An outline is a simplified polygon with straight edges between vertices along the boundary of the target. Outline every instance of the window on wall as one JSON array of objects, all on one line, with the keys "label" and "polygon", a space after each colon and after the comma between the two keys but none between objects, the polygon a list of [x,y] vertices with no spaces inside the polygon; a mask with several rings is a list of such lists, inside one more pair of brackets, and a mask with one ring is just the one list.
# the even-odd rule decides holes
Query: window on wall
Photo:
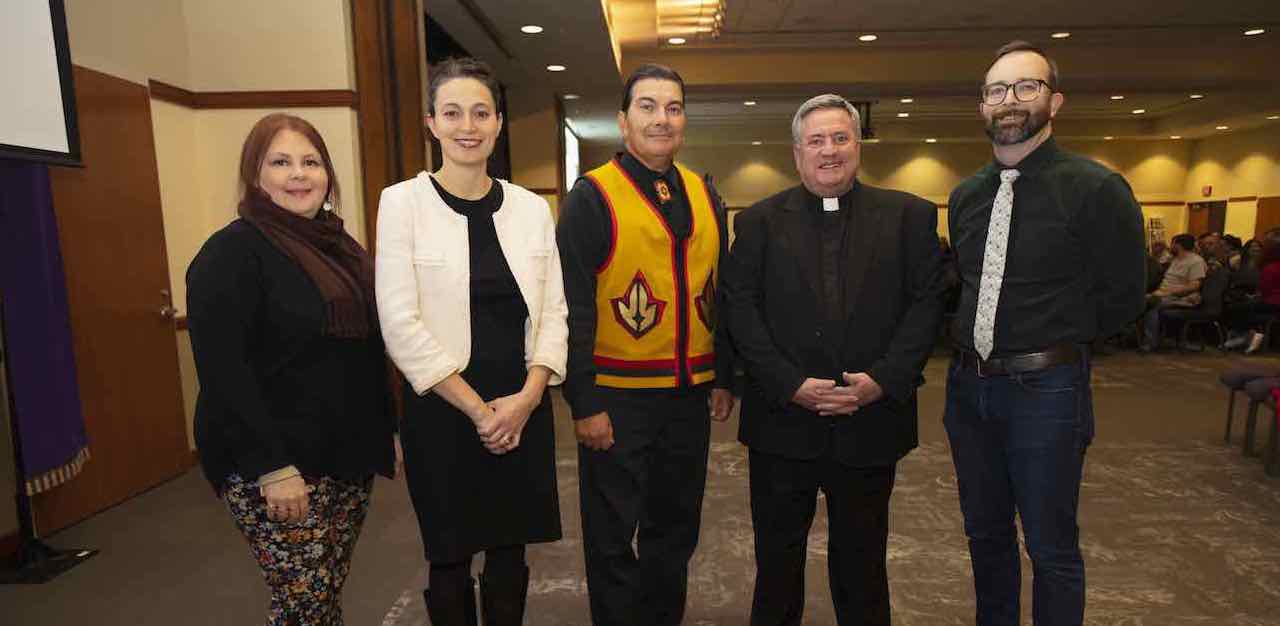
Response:
[{"label": "window on wall", "polygon": [[563,125],[564,141],[564,190],[568,190],[572,188],[577,179],[580,175],[580,155],[579,140],[567,122]]}]

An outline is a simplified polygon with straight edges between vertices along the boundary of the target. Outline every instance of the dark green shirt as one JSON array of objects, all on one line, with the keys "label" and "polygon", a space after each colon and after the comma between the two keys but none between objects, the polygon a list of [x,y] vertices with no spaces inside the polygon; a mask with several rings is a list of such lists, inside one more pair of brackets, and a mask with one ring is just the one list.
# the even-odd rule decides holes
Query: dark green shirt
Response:
[{"label": "dark green shirt", "polygon": [[[1142,313],[1145,287],[1145,245],[1142,212],[1125,178],[1092,160],[1060,149],[1052,137],[1013,167],[1021,172],[1014,184],[1014,198],[1004,276],[996,313],[993,355],[1034,351],[1065,343],[1083,343],[1115,334]],[[963,347],[973,348],[973,329],[990,215],[1004,165],[994,161],[954,189],[949,200],[949,230],[962,284],[958,310],[951,329],[954,340]]]}]

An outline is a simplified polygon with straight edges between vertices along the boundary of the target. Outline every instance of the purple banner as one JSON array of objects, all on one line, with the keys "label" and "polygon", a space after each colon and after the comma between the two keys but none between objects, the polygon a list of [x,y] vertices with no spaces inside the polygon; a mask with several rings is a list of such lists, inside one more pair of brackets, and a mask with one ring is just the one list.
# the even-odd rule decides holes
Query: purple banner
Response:
[{"label": "purple banner", "polygon": [[87,457],[88,440],[83,417],[74,359],[64,272],[47,166],[0,159],[0,302],[4,317],[4,337],[17,430],[23,458],[22,479],[28,493],[39,493],[73,477]]}]

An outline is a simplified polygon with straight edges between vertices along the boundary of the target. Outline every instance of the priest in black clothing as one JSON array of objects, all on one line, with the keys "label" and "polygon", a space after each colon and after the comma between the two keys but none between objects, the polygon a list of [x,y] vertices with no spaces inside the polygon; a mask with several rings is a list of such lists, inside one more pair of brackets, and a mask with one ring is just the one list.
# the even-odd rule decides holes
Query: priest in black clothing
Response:
[{"label": "priest in black clothing", "polygon": [[889,505],[898,461],[917,445],[917,390],[925,362],[938,336],[945,287],[935,205],[913,195],[863,184],[856,178],[860,157],[859,111],[838,95],[825,94],[806,101],[795,114],[792,127],[795,162],[803,184],[778,193],[743,211],[735,220],[735,242],[723,271],[729,333],[747,374],[741,413],[740,440],[749,447],[749,480],[757,567],[750,621],[751,626],[798,626],[802,620],[807,539],[819,490],[825,495],[829,520],[828,567],[836,618],[840,625],[889,626],[890,603],[886,569]]}]

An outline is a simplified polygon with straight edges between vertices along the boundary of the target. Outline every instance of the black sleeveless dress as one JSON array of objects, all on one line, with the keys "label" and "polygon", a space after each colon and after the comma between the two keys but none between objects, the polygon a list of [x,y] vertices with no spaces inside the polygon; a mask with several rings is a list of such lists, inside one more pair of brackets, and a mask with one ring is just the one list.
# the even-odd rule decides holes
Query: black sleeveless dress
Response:
[{"label": "black sleeveless dress", "polygon": [[[420,397],[406,384],[404,421],[401,427],[407,484],[419,521],[427,560],[441,563],[458,562],[489,548],[560,540],[562,536],[556,478],[552,402],[547,392],[523,429],[520,446],[505,455],[494,455],[484,448],[472,420],[433,392]],[[449,194],[433,179],[437,192],[454,211],[467,217],[470,255],[471,358],[461,375],[486,401],[518,392],[525,382],[524,334],[528,310],[498,240],[492,216],[502,206],[501,184],[494,180],[490,193],[480,200],[468,201]]]}]

